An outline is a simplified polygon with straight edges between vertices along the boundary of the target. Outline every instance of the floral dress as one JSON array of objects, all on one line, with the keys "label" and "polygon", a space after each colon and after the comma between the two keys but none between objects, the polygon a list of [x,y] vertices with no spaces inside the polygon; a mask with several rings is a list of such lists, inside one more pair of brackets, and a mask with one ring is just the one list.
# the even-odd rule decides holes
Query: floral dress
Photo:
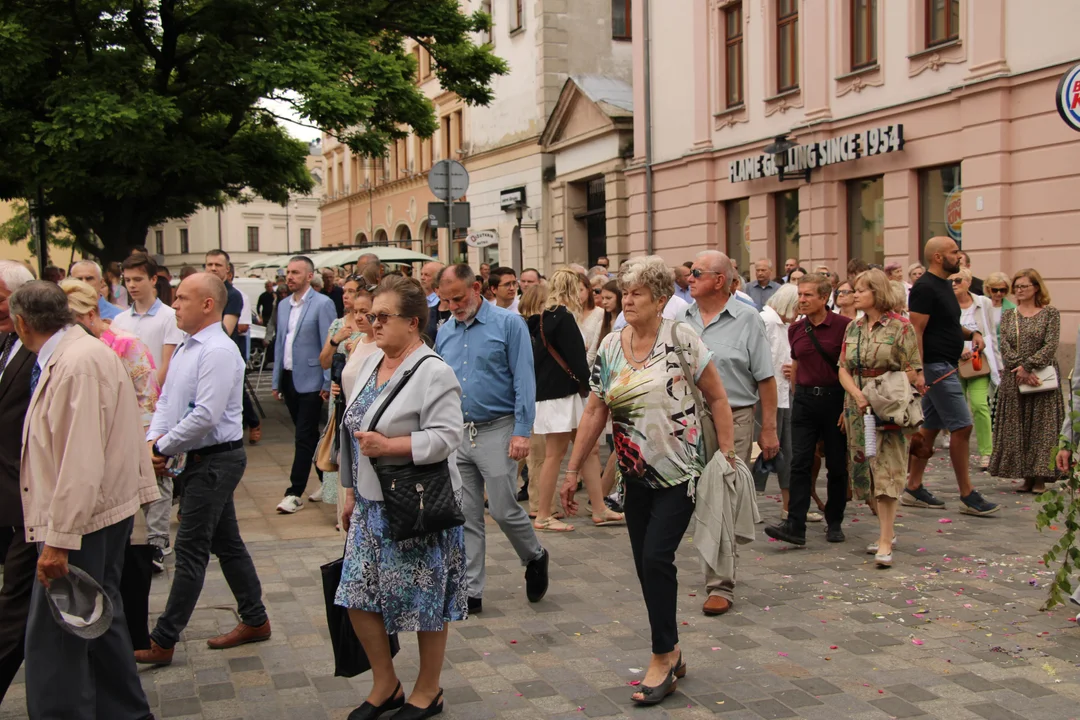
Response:
[{"label": "floral dress", "polygon": [[[909,441],[908,434],[916,431],[901,428],[877,429],[877,457],[867,459],[865,452],[865,434],[863,416],[859,411],[852,395],[845,396],[844,417],[845,430],[848,438],[850,474],[856,497],[862,499],[877,497],[900,498],[906,484]],[[840,360],[841,367],[847,369],[861,389],[860,370],[878,375],[883,371],[895,371],[922,370],[922,365],[915,330],[908,320],[891,313],[884,316],[870,328],[866,315],[848,325]]]},{"label": "floral dress", "polygon": [[[610,408],[614,441],[619,471],[626,482],[642,484],[653,489],[668,488],[697,480],[705,466],[704,450],[691,389],[683,375],[679,356],[671,342],[671,321],[663,320],[652,350],[641,369],[634,368],[624,355],[620,333],[611,333],[602,342],[592,371],[591,390]],[[696,380],[712,359],[712,354],[689,325],[680,323],[678,337],[686,360]]]},{"label": "floral dress", "polygon": [[1003,310],[1000,327],[1001,349],[1004,367],[997,397],[997,423],[994,429],[994,447],[989,470],[993,477],[1056,481],[1057,473],[1052,469],[1064,416],[1064,400],[1059,390],[1021,394],[1013,370],[1021,365],[1030,372],[1051,364],[1057,371],[1060,383],[1063,379],[1056,358],[1060,333],[1060,312],[1049,305],[1032,318],[1026,318],[1015,309]]},{"label": "floral dress", "polygon": [[[341,579],[335,598],[335,604],[342,607],[382,614],[387,633],[441,631],[446,623],[467,619],[467,590],[464,527],[460,526],[402,541],[394,540],[391,535],[384,502],[367,499],[356,493],[356,503],[349,530]],[[344,413],[344,424],[353,443],[353,476],[358,476],[359,445],[351,433],[367,429],[362,422],[364,416],[386,386],[377,384],[377,366],[355,400]]]},{"label": "floral dress", "polygon": [[[323,472],[322,495],[322,501],[328,504],[336,505],[338,496],[339,478],[339,472]],[[337,318],[331,324],[328,331],[327,340],[335,336],[344,326],[344,318]],[[335,396],[331,394],[328,403],[328,417],[332,423],[335,414]],[[361,331],[355,331],[343,344],[355,341],[364,335]]]},{"label": "floral dress", "polygon": [[156,366],[149,348],[138,338],[124,332],[107,328],[99,338],[119,356],[134,386],[144,428],[149,428],[161,390],[157,380]]}]

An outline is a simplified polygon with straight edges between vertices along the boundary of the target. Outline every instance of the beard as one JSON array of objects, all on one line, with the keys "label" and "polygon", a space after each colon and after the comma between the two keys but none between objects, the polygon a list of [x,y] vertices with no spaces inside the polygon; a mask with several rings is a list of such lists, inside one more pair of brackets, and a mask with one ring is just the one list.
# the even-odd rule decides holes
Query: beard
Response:
[{"label": "beard", "polygon": [[950,274],[954,274],[958,272],[960,268],[960,261],[958,260],[954,262],[950,265],[948,260],[943,258],[942,266],[945,271]]}]

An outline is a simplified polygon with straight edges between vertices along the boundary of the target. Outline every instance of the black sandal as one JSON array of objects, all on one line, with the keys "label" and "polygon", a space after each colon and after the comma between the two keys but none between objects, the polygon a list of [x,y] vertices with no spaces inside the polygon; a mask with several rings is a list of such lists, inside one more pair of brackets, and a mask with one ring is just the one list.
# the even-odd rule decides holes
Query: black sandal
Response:
[{"label": "black sandal", "polygon": [[[631,696],[631,700],[639,706],[649,706],[658,704],[676,691],[677,687],[676,668],[671,667],[664,681],[661,685],[652,687],[652,686],[641,685]],[[642,695],[641,700],[633,696],[638,694]]]},{"label": "black sandal", "polygon": [[674,667],[674,673],[675,677],[680,679],[684,677],[687,673],[687,666],[683,659],[681,652],[680,653],[678,660]]}]

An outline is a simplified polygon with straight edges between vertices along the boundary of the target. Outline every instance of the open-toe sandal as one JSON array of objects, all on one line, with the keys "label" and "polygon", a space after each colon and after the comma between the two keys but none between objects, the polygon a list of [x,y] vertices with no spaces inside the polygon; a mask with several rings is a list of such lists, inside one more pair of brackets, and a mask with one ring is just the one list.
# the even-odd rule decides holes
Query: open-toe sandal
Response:
[{"label": "open-toe sandal", "polygon": [[624,515],[605,508],[605,512],[602,516],[598,517],[594,515],[592,518],[594,525],[598,527],[606,526],[625,525],[625,519]]},{"label": "open-toe sandal", "polygon": [[544,520],[538,520],[534,521],[533,526],[537,531],[558,532],[571,532],[575,530],[574,526],[565,523],[554,517],[550,517]]},{"label": "open-toe sandal", "polygon": [[[676,691],[677,685],[676,668],[672,667],[669,671],[664,681],[658,686],[647,686],[643,684],[638,687],[635,693],[631,694],[631,700],[636,704],[640,706],[649,706],[658,704]],[[642,695],[640,699],[634,695]]]}]

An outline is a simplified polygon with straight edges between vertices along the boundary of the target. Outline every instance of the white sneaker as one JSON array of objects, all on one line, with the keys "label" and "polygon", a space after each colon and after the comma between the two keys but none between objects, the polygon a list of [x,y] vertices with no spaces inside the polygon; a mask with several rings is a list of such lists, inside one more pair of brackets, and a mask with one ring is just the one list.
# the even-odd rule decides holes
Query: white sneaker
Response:
[{"label": "white sneaker", "polygon": [[163,548],[163,554],[164,556],[168,556],[172,554],[173,553],[173,549],[171,545],[167,545],[167,546]]},{"label": "white sneaker", "polygon": [[980,469],[984,472],[988,471],[990,463],[990,456],[980,456]]},{"label": "white sneaker", "polygon": [[824,518],[822,514],[817,512],[808,512],[806,518],[806,522],[812,522],[816,523],[818,522],[822,522]]},{"label": "white sneaker", "polygon": [[[876,541],[866,547],[867,553],[872,555],[877,554],[879,547],[879,543]],[[897,538],[894,534],[894,536],[891,543],[893,548],[895,548],[897,544]]]},{"label": "white sneaker", "polygon": [[322,494],[321,487],[307,497],[310,502],[322,502]]},{"label": "white sneaker", "polygon": [[291,514],[295,513],[302,508],[304,503],[299,497],[290,495],[285,497],[277,507],[278,513],[285,514]]}]

